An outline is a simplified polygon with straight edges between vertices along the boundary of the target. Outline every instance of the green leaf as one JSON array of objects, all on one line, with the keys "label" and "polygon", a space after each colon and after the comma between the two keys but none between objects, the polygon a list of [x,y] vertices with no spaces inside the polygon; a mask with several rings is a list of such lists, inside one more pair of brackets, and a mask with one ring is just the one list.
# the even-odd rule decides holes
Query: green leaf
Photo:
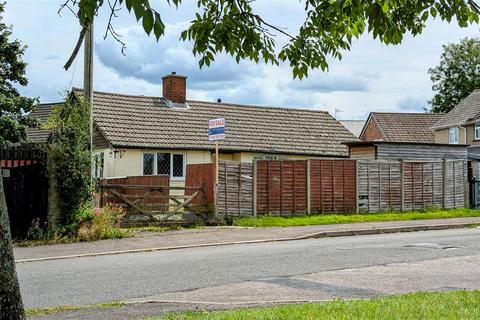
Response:
[{"label": "green leaf", "polygon": [[143,19],[143,27],[145,31],[148,35],[150,34],[153,28],[154,21],[154,17],[152,12],[151,10],[147,10],[144,12]]},{"label": "green leaf", "polygon": [[133,7],[134,11],[137,21],[138,21],[143,17],[145,10],[142,3],[137,1],[136,0],[133,4]]}]

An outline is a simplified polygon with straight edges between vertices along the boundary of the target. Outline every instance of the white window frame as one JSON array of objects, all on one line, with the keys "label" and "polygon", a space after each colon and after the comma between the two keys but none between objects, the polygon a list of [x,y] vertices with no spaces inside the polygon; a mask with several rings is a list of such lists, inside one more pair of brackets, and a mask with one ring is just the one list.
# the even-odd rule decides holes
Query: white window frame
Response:
[{"label": "white window frame", "polygon": [[[141,162],[141,175],[144,176],[143,171],[144,173],[144,155],[147,154],[153,154],[154,156],[153,174],[151,175],[158,175],[158,167],[157,163],[158,155],[159,153],[170,154],[170,180],[177,181],[181,181],[185,180],[186,168],[186,153],[184,152],[180,152],[158,151],[147,151],[142,153]],[[183,176],[181,177],[173,177],[173,155],[181,155],[183,158]]]},{"label": "white window frame", "polygon": [[[458,127],[450,127],[448,130],[449,144],[458,144],[459,138],[459,132]],[[456,139],[452,140],[452,132],[455,138]]]},{"label": "white window frame", "polygon": [[480,140],[480,123],[476,123],[478,124],[475,124],[474,128],[474,132],[475,140]]}]

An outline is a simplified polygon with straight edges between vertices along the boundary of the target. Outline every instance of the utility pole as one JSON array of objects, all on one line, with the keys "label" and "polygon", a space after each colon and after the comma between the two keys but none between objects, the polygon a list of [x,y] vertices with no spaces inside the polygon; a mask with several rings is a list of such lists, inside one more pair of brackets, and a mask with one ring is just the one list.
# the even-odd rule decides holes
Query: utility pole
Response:
[{"label": "utility pole", "polygon": [[[90,141],[91,163],[91,173],[93,173],[93,31],[94,26],[92,20],[89,25],[85,35],[84,42],[84,97],[85,101],[89,103],[90,111]],[[93,174],[92,175],[91,181],[93,184]]]}]

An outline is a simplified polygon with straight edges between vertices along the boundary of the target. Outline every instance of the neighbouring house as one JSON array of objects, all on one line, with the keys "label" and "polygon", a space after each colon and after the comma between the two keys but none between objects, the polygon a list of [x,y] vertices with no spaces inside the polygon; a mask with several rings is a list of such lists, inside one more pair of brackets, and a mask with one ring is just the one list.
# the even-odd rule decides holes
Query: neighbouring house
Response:
[{"label": "neighbouring house", "polygon": [[[45,124],[52,113],[54,109],[60,107],[64,102],[58,102],[56,103],[52,103],[38,104],[32,114],[41,124]],[[45,143],[49,142],[51,136],[51,132],[47,129],[39,128],[29,128],[27,132],[28,141],[34,143]]]},{"label": "neighbouring house", "polygon": [[467,146],[458,144],[454,146],[446,143],[441,144],[435,143],[435,136],[434,132],[431,128],[438,120],[442,118],[443,114],[423,113],[395,113],[371,112],[363,129],[360,135],[361,141],[348,142],[349,152],[350,157],[356,159],[393,159],[416,160],[439,159],[467,159]]},{"label": "neighbouring house", "polygon": [[385,141],[354,141],[345,143],[349,148],[349,155],[351,159],[372,160],[419,160],[444,159],[462,159],[467,160],[467,145],[459,144],[455,145],[447,144],[425,143],[395,142]]},{"label": "neighbouring house", "polygon": [[432,127],[435,134],[435,141],[438,143],[445,143],[453,145],[460,144],[464,144],[468,145],[468,158],[472,163],[472,172],[475,177],[480,178],[480,90],[477,89],[464,99],[456,106],[435,123]]},{"label": "neighbouring house", "polygon": [[339,120],[339,122],[353,134],[357,137],[360,137],[360,135],[366,122],[365,120]]},{"label": "neighbouring house", "polygon": [[[173,73],[163,77],[163,97],[149,97],[141,95],[129,95],[114,93],[94,92],[93,103],[95,161],[95,177],[113,177],[168,174],[173,185],[183,185],[187,164],[210,163],[214,152],[214,144],[208,141],[208,119],[225,116],[227,138],[220,143],[220,159],[250,162],[254,159],[305,159],[315,157],[348,158],[348,149],[342,142],[359,140],[326,111],[278,107],[267,107],[215,102],[195,101],[187,99],[187,78]],[[81,97],[83,93],[81,89],[72,89],[73,97]]]},{"label": "neighbouring house", "polygon": [[411,143],[435,143],[435,134],[431,127],[442,118],[443,114],[429,113],[398,113],[376,112],[371,112],[360,135],[360,139],[364,141],[377,141]]}]

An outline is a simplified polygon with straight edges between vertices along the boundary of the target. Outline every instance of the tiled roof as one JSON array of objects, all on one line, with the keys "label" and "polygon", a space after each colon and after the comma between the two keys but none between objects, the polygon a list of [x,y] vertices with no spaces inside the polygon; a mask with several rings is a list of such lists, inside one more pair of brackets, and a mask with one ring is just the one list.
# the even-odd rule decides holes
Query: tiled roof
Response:
[{"label": "tiled roof", "polygon": [[366,120],[339,120],[340,123],[352,133],[356,136],[359,137],[360,137],[360,135],[366,122]]},{"label": "tiled roof", "polygon": [[[348,156],[348,148],[341,142],[359,140],[325,111],[275,107],[266,107],[196,101],[187,101],[186,106],[169,107],[165,98],[94,92],[94,121],[107,140],[114,146],[145,148],[172,149],[189,149],[212,150],[214,145],[208,142],[208,120],[217,117],[226,117],[227,137],[220,145],[220,151],[232,151],[303,154],[322,156]],[[79,96],[83,93],[76,88],[74,92]]]},{"label": "tiled roof", "polygon": [[376,122],[384,137],[383,141],[396,142],[429,143],[434,143],[435,141],[434,131],[430,128],[445,115],[444,114],[430,113],[394,113],[372,112],[369,118],[373,118]]},{"label": "tiled roof", "polygon": [[[41,122],[39,123],[45,123],[48,119],[51,114],[54,107],[63,104],[61,103],[52,103],[48,104],[38,104],[36,108],[31,114]],[[37,143],[42,143],[47,142],[50,136],[50,131],[43,129],[36,128],[32,129],[28,129],[27,136],[30,142]]]},{"label": "tiled roof", "polygon": [[467,124],[478,121],[480,118],[480,90],[475,90],[468,96],[464,99],[441,119],[433,125],[433,129],[438,129]]}]

